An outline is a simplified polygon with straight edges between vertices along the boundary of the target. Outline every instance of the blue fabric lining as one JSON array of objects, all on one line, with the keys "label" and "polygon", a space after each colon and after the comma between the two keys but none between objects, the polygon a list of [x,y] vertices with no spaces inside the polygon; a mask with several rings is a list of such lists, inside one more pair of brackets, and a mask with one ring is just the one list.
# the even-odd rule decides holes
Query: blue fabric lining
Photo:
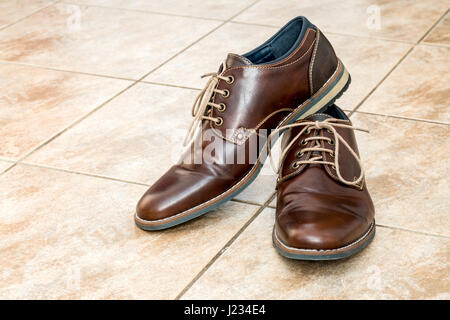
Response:
[{"label": "blue fabric lining", "polygon": [[257,48],[243,55],[246,58],[254,64],[266,64],[280,61],[286,57],[296,49],[301,42],[308,28],[317,29],[305,17],[299,16],[290,21],[273,36],[263,44]]},{"label": "blue fabric lining", "polygon": [[349,119],[346,114],[342,111],[334,104],[333,104],[324,111],[321,113],[327,114],[337,119],[348,120],[350,120]]}]

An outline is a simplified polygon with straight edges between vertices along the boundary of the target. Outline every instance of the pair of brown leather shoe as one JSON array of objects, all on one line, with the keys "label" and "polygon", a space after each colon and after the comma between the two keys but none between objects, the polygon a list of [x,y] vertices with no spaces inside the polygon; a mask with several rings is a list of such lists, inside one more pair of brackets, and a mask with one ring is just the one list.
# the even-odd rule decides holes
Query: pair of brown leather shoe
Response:
[{"label": "pair of brown leather shoe", "polygon": [[244,55],[229,54],[217,72],[209,74],[210,79],[195,101],[192,111],[194,118],[186,140],[186,150],[178,163],[170,168],[161,178],[152,185],[139,201],[135,218],[136,224],[144,230],[157,230],[169,228],[200,216],[231,199],[248,186],[257,176],[277,134],[283,133],[281,163],[277,185],[277,208],[273,239],[274,246],[284,256],[295,259],[324,260],[344,258],[358,252],[372,240],[375,230],[373,204],[366,187],[354,135],[354,128],[345,113],[333,103],[346,89],[350,83],[350,76],[325,36],[304,17],[296,17],[261,46]]}]

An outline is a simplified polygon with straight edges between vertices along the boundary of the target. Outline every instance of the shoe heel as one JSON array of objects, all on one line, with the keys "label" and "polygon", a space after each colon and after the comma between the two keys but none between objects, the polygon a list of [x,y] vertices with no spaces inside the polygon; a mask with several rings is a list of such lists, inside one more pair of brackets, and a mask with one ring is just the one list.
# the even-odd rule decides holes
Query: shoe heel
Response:
[{"label": "shoe heel", "polygon": [[336,99],[340,98],[342,95],[348,88],[351,82],[351,76],[340,60],[339,61],[338,66],[335,72],[316,94],[299,106],[297,108],[285,121],[282,125],[289,124],[299,119],[303,119],[314,113],[320,112],[326,109],[334,103]]},{"label": "shoe heel", "polygon": [[338,75],[334,75],[329,79],[330,83],[325,84],[323,88],[319,90],[317,96],[312,97],[312,102],[309,108],[301,115],[300,120],[312,114],[323,111],[335,103],[336,100],[339,99],[348,88],[351,82],[351,75],[339,59],[339,64],[336,71]]}]

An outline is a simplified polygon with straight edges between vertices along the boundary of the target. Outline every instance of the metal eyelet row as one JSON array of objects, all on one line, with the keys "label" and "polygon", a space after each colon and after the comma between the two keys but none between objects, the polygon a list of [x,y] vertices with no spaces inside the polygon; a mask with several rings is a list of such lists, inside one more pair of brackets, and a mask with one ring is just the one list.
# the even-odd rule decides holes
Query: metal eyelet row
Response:
[{"label": "metal eyelet row", "polygon": [[[222,126],[224,121],[222,117],[218,117],[215,123],[215,125],[219,127]],[[227,107],[226,104],[222,103],[219,104],[220,107],[216,109],[220,112],[224,112],[225,111]],[[221,94],[223,98],[227,98],[230,96],[230,92],[228,89],[224,89],[222,94]],[[230,75],[228,79],[228,80],[224,81],[228,84],[230,84],[234,83],[235,79],[234,77]]]}]

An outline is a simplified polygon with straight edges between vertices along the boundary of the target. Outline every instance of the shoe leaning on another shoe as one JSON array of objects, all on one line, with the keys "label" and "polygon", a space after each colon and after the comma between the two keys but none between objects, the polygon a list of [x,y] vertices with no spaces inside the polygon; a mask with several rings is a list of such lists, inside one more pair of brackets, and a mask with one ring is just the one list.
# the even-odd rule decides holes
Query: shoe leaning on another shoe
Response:
[{"label": "shoe leaning on another shoe", "polygon": [[[179,163],[171,167],[164,175],[151,186],[138,203],[135,218],[136,224],[141,228],[147,230],[156,230],[168,228],[195,218],[211,210],[234,197],[243,190],[255,179],[261,168],[263,160],[258,152],[254,155],[251,150],[252,137],[258,137],[256,150],[264,150],[265,141],[263,131],[270,131],[324,109],[345,91],[350,82],[350,76],[342,63],[337,57],[331,45],[320,30],[303,17],[297,17],[291,21],[265,43],[245,55],[229,54],[217,72],[209,74],[210,79],[195,101],[192,112],[194,117],[187,139],[187,152],[183,154]],[[217,150],[211,157],[213,161],[193,161],[199,153],[201,160],[213,140],[223,142],[223,148]],[[208,130],[214,138],[210,141],[202,138]],[[244,154],[243,161],[238,162],[236,154]]]}]

